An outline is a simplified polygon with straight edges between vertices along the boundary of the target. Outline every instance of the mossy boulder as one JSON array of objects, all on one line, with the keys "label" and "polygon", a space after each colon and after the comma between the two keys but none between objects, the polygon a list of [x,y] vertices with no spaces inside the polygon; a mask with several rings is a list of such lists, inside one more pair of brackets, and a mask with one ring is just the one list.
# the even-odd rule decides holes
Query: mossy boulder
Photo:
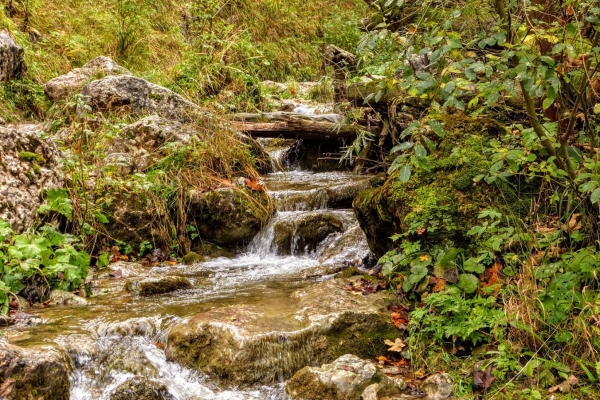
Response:
[{"label": "mossy boulder", "polygon": [[187,289],[191,287],[191,284],[189,280],[183,277],[177,276],[164,276],[164,277],[133,279],[127,282],[126,289],[133,293],[143,296],[148,296],[169,293],[178,290]]},{"label": "mossy boulder", "polygon": [[66,360],[59,353],[52,349],[31,349],[17,347],[0,338],[0,398],[7,400],[19,400],[23,399],[40,400],[61,400],[70,398],[70,384]]},{"label": "mossy boulder", "polygon": [[376,391],[377,396],[401,394],[406,387],[406,383],[401,378],[395,379],[384,375],[373,362],[364,360],[352,354],[345,354],[329,364],[325,364],[320,367],[306,367],[297,372],[286,384],[286,391],[292,400],[350,400],[359,399],[366,388],[374,384],[378,385]]},{"label": "mossy boulder", "polygon": [[393,296],[382,292],[366,296],[358,296],[344,288],[351,280],[341,279],[319,283],[259,306],[247,305],[228,306],[207,311],[173,327],[169,335],[166,351],[167,358],[188,367],[205,372],[225,387],[246,386],[261,383],[267,384],[287,379],[305,366],[317,366],[334,360],[344,354],[352,353],[362,358],[372,358],[386,351],[384,339],[394,340],[399,331],[390,323],[386,308],[393,300]]},{"label": "mossy boulder", "polygon": [[489,173],[490,164],[483,151],[489,140],[498,140],[504,131],[503,126],[497,121],[487,118],[471,118],[463,116],[446,116],[446,135],[442,140],[432,133],[428,139],[436,143],[436,150],[426,158],[431,167],[429,171],[413,168],[413,174],[408,182],[402,182],[396,173],[391,175],[378,187],[361,191],[352,203],[361,228],[365,231],[370,248],[378,257],[395,247],[391,237],[399,234],[412,240],[441,245],[464,247],[471,242],[466,232],[477,222],[477,216],[482,209],[496,206],[501,209],[508,203],[514,213],[527,213],[529,199],[525,197],[518,198],[511,185],[504,183],[487,184],[482,180],[476,183],[473,178]]},{"label": "mossy boulder", "polygon": [[248,243],[261,229],[274,212],[269,195],[263,191],[255,191],[248,188],[221,188],[213,191],[204,192],[190,191],[189,196],[189,205],[188,222],[196,226],[201,239],[222,247],[234,247]]},{"label": "mossy boulder", "polygon": [[284,219],[277,221],[274,225],[274,242],[278,252],[285,255],[315,251],[319,244],[332,233],[341,232],[343,229],[343,225],[339,218],[331,213],[315,212],[303,214],[298,219]]}]

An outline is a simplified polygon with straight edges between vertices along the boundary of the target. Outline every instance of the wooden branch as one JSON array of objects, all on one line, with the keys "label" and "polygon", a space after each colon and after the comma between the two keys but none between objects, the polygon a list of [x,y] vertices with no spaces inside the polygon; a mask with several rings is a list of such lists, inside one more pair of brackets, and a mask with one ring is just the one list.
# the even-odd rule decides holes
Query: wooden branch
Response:
[{"label": "wooden branch", "polygon": [[233,125],[239,131],[247,133],[255,137],[279,137],[293,139],[335,139],[340,138],[355,139],[359,130],[367,130],[366,127],[343,123],[344,117],[339,114],[307,115],[303,114],[286,112],[274,112],[272,113],[241,113],[233,115]]}]

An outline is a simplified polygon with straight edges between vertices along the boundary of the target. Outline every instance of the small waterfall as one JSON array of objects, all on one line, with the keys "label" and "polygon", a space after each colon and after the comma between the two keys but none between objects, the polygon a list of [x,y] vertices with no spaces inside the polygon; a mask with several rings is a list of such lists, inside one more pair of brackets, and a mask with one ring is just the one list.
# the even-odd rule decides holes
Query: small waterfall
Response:
[{"label": "small waterfall", "polygon": [[[167,391],[172,398],[183,400],[245,400],[258,399],[282,400],[287,399],[282,381],[305,365],[320,361],[318,352],[311,342],[314,332],[292,326],[293,333],[281,333],[281,328],[274,328],[273,332],[262,336],[250,346],[249,359],[257,354],[266,355],[256,371],[247,371],[257,376],[269,376],[272,384],[245,390],[222,390],[204,374],[167,361],[164,350],[170,327],[186,318],[225,306],[241,311],[248,303],[272,308],[272,315],[278,316],[289,302],[291,292],[310,283],[306,278],[316,276],[324,280],[347,262],[362,259],[369,251],[365,236],[349,206],[351,199],[343,190],[360,184],[360,178],[348,172],[315,172],[299,170],[284,171],[282,167],[283,148],[269,149],[276,171],[263,177],[277,208],[276,214],[249,245],[246,252],[235,256],[210,259],[197,264],[143,269],[142,276],[159,277],[167,274],[187,277],[192,283],[193,288],[153,297],[130,296],[126,293],[96,297],[89,308],[68,311],[52,309],[38,311],[44,323],[27,328],[24,335],[34,342],[40,340],[53,341],[68,353],[72,369],[72,383],[71,400],[109,400],[119,386],[137,379]],[[123,281],[138,276],[123,273]],[[345,196],[347,201],[338,201]]]}]

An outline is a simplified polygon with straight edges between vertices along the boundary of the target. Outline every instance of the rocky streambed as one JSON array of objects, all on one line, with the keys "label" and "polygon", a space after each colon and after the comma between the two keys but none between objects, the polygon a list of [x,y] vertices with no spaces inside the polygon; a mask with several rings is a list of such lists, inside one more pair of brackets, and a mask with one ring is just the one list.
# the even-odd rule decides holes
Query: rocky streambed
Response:
[{"label": "rocky streambed", "polygon": [[[346,290],[347,279],[329,279],[349,262],[358,263],[368,252],[366,240],[351,210],[332,206],[346,203],[369,181],[346,172],[287,171],[268,174],[264,180],[280,210],[244,251],[235,256],[214,258],[191,264],[149,268],[136,263],[118,262],[95,274],[91,279],[97,295],[87,299],[65,300],[48,308],[27,310],[33,316],[3,332],[13,347],[3,353],[4,361],[17,359],[35,380],[50,373],[63,377],[62,386],[38,394],[44,398],[64,398],[67,388],[71,399],[171,398],[184,399],[215,399],[288,398],[283,383],[305,366],[320,366],[348,353],[371,359],[381,348],[384,338],[394,338],[397,332],[389,322],[386,307],[393,299],[382,293],[365,296]],[[17,379],[13,375],[4,378],[3,391],[16,394],[14,387],[30,375],[22,374]]]}]

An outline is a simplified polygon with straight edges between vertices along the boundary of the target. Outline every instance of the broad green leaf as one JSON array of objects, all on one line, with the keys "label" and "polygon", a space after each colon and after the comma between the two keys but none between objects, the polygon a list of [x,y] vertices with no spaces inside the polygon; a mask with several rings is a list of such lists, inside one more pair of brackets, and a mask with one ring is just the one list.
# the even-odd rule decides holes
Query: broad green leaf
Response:
[{"label": "broad green leaf", "polygon": [[441,138],[443,138],[446,136],[446,132],[442,124],[438,121],[434,119],[429,119],[429,121],[428,122],[434,133]]},{"label": "broad green leaf", "polygon": [[464,273],[466,274],[461,274],[459,277],[459,281],[458,286],[467,293],[474,293],[477,289],[479,286],[479,281],[477,277],[471,274],[468,274]]},{"label": "broad green leaf", "polygon": [[598,188],[594,190],[591,195],[590,200],[592,203],[593,204],[597,203],[600,199],[600,188]]},{"label": "broad green leaf", "polygon": [[402,182],[408,182],[411,176],[411,172],[410,167],[407,162],[400,168],[399,175],[399,180]]},{"label": "broad green leaf", "polygon": [[425,158],[427,156],[427,152],[425,148],[420,144],[416,144],[414,149],[415,153],[416,156],[421,159]]}]

